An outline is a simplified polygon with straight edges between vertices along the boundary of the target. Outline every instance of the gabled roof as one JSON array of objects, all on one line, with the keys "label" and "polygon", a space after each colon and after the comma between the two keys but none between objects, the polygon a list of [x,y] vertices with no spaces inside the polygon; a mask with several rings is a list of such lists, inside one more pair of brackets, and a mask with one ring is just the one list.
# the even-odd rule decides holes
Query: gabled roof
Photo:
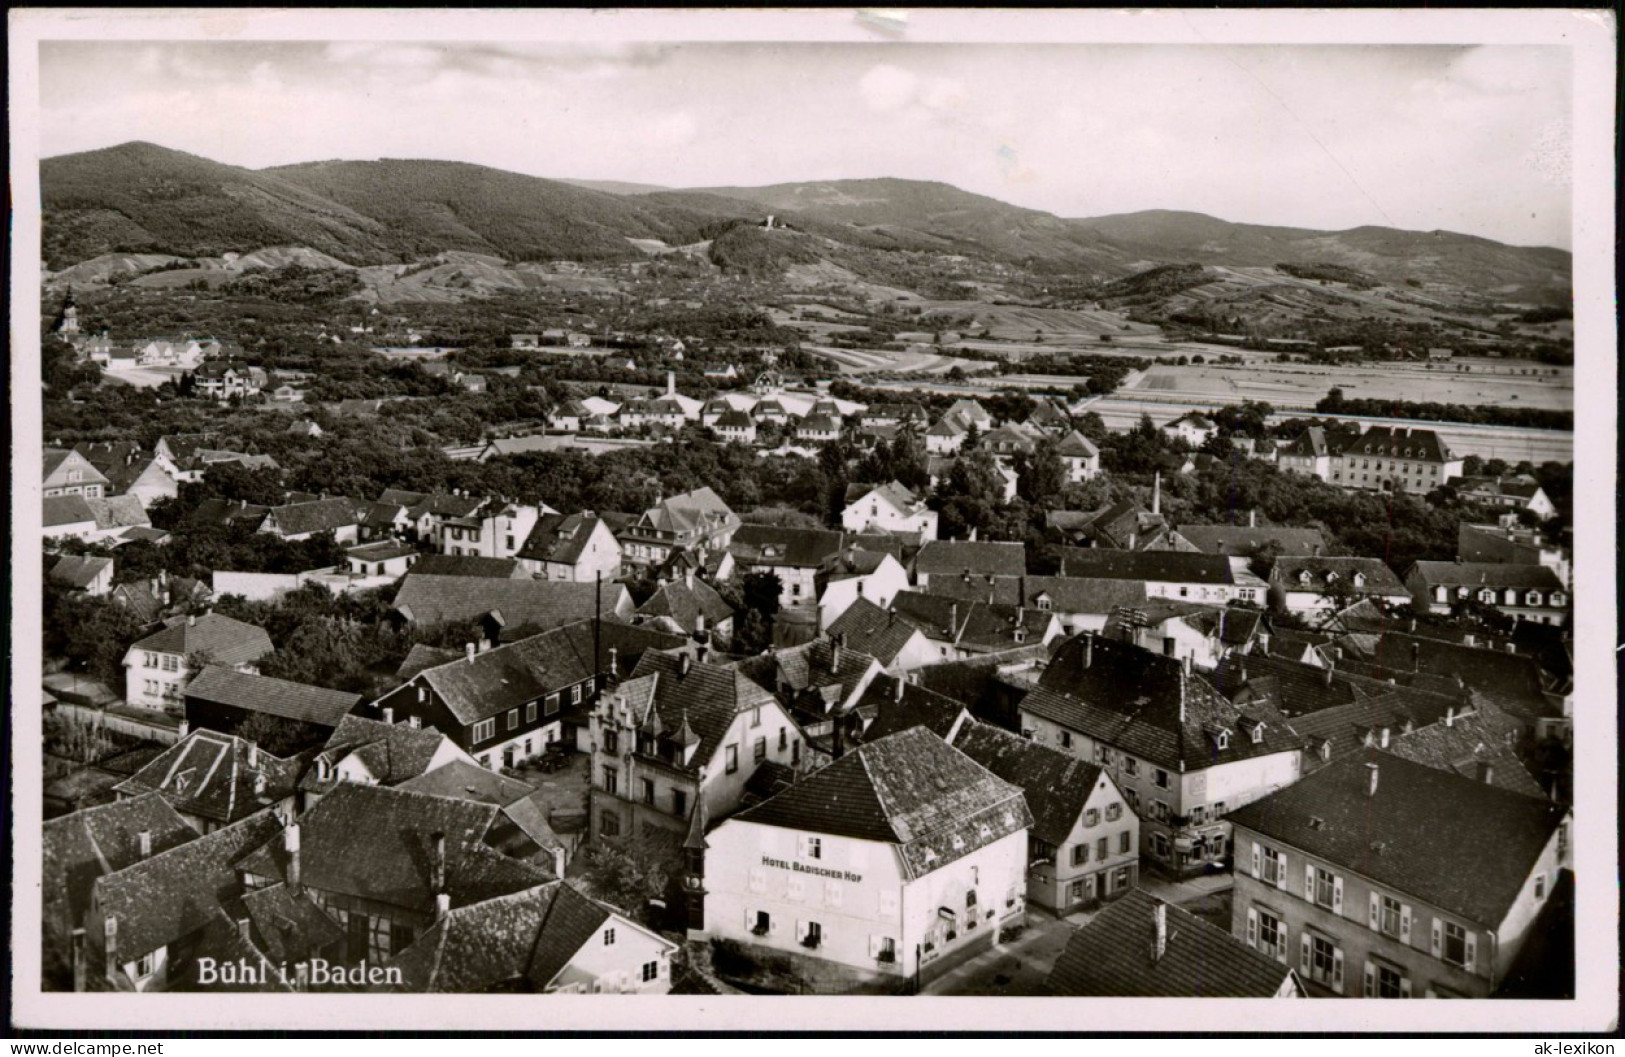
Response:
[{"label": "gabled roof", "polygon": [[313,902],[307,891],[293,892],[283,883],[245,892],[242,903],[250,919],[256,944],[274,963],[299,962],[318,956],[327,948],[345,937],[345,932],[330,916]]},{"label": "gabled roof", "polygon": [[900,620],[911,624],[926,634],[928,638],[986,650],[1008,648],[1030,641],[1039,642],[1054,618],[1052,613],[1032,607],[1009,606],[973,601],[961,601],[942,595],[905,591],[894,596],[891,606]]},{"label": "gabled roof", "polygon": [[[116,941],[121,960],[130,960],[201,931],[224,904],[242,892],[237,871],[255,847],[280,834],[282,823],[273,811],[265,810],[95,880],[92,900],[103,916],[118,918]],[[87,936],[101,949],[101,930],[87,930]]]},{"label": "gabled roof", "polygon": [[421,556],[413,566],[412,573],[418,576],[439,576],[465,578],[479,577],[497,579],[531,579],[530,575],[517,558],[497,558],[467,555],[428,554]]},{"label": "gabled roof", "polygon": [[700,578],[678,578],[660,585],[652,596],[635,612],[642,617],[668,617],[686,632],[696,631],[697,618],[704,617],[707,629],[714,628],[718,622],[732,618],[735,612],[715,589]]},{"label": "gabled roof", "polygon": [[524,782],[511,778],[467,760],[458,759],[401,783],[397,788],[407,791],[466,800],[503,807],[531,796],[536,792],[535,788]]},{"label": "gabled roof", "polygon": [[180,812],[221,822],[231,823],[267,808],[294,794],[302,761],[275,757],[239,738],[200,728],[185,736],[115,788],[120,793],[135,797],[152,791],[161,794]]},{"label": "gabled roof", "polygon": [[1099,448],[1080,432],[1076,430],[1072,430],[1063,437],[1056,447],[1056,454],[1065,457],[1073,457],[1092,458],[1099,455]]},{"label": "gabled roof", "polygon": [[569,515],[551,514],[540,518],[518,553],[518,557],[531,560],[574,565],[581,558],[601,522],[595,515],[578,513]]},{"label": "gabled roof", "polygon": [[185,687],[185,697],[300,722],[332,728],[361,701],[361,695],[277,679],[209,665]]},{"label": "gabled roof", "polygon": [[1032,833],[1052,845],[1065,844],[1078,822],[1085,804],[1096,788],[1107,783],[1100,767],[1068,754],[974,719],[963,724],[950,744],[995,775],[1021,788],[1034,819]]},{"label": "gabled roof", "polygon": [[343,496],[271,507],[268,516],[275,519],[277,531],[281,536],[292,536],[310,533],[332,531],[359,524],[363,510],[369,505]]},{"label": "gabled roof", "polygon": [[107,570],[111,569],[114,563],[113,558],[88,556],[64,555],[52,566],[48,574],[50,579],[76,589],[83,589],[88,587]]},{"label": "gabled roof", "polygon": [[465,622],[498,613],[503,629],[531,628],[543,630],[596,616],[601,603],[603,612],[614,613],[627,591],[623,584],[606,583],[505,579],[476,576],[448,576],[419,573],[415,570],[405,575],[395,599],[395,608],[408,616],[411,623],[422,626]]},{"label": "gabled roof", "polygon": [[[1069,997],[1274,998],[1292,974],[1291,968],[1252,948],[1223,929],[1138,889],[1132,889],[1072,934],[1045,982],[1049,995]],[[1154,910],[1159,904],[1165,908],[1167,937],[1163,955],[1154,960],[1150,948]]]},{"label": "gabled roof", "polygon": [[1171,421],[1162,428],[1167,429],[1178,426],[1182,423],[1187,423],[1196,429],[1207,430],[1216,429],[1217,425],[1208,417],[1198,412],[1191,411]]},{"label": "gabled roof", "polygon": [[452,648],[431,646],[423,643],[414,643],[395,673],[396,677],[404,681],[409,680],[420,672],[457,659],[464,656],[464,651]]},{"label": "gabled roof", "polygon": [[[1199,675],[1187,672],[1182,662],[1135,646],[1086,634],[1069,639],[1056,651],[1035,689],[1020,701],[1020,710],[1049,720],[1175,772],[1192,771],[1254,757],[1298,750],[1301,740],[1281,713],[1265,700],[1239,706],[1228,701]],[[1262,724],[1261,742],[1246,736],[1232,736],[1221,750],[1209,732],[1220,729],[1237,731],[1244,719]]]},{"label": "gabled roof", "polygon": [[1407,760],[1475,779],[1479,778],[1479,764],[1489,765],[1488,780],[1498,787],[1537,798],[1546,796],[1546,792],[1527,769],[1516,749],[1522,733],[1522,722],[1487,702],[1479,702],[1473,711],[1453,716],[1450,723],[1437,722],[1391,737],[1386,751]]},{"label": "gabled roof", "polygon": [[915,560],[915,571],[930,575],[962,573],[967,570],[974,574],[991,574],[1005,576],[1020,576],[1026,572],[1026,557],[1024,544],[1017,542],[969,541],[930,541],[923,546]]},{"label": "gabled roof", "polygon": [[879,660],[883,666],[891,666],[907,643],[920,631],[911,623],[896,617],[866,598],[859,597],[827,629],[826,633],[830,638],[843,637],[850,648]]},{"label": "gabled roof", "polygon": [[[471,725],[567,687],[591,680],[599,669],[595,651],[594,621],[585,619],[487,650],[423,670],[413,681],[428,685],[461,724]],[[670,640],[662,634],[648,631],[656,644]],[[607,647],[602,663],[607,664]]]},{"label": "gabled roof", "polygon": [[744,524],[734,534],[728,548],[738,562],[745,565],[776,566],[803,568],[815,568],[831,561],[841,553],[843,542],[842,532],[817,529],[800,529],[777,526]]},{"label": "gabled roof", "polygon": [[346,548],[346,557],[368,562],[381,562],[416,554],[417,549],[400,540],[385,539]]},{"label": "gabled roof", "polygon": [[1159,550],[1124,550],[1097,547],[1093,548],[1065,548],[1061,559],[1063,576],[1135,580],[1139,581],[1228,585],[1235,582],[1229,561],[1221,555]]},{"label": "gabled roof", "polygon": [[[381,785],[396,785],[424,773],[447,740],[440,732],[430,727],[416,728],[404,723],[388,723],[351,714],[342,718],[315,760],[334,765],[354,754]],[[299,786],[301,790],[322,791],[333,786],[338,778],[320,779],[316,765],[305,772]]]},{"label": "gabled roof", "polygon": [[[1408,591],[1400,580],[1384,562],[1377,558],[1284,556],[1277,559],[1270,573],[1270,583],[1287,591],[1324,594],[1334,590],[1333,583],[1341,583],[1351,594],[1408,595]],[[1364,577],[1364,583],[1356,588],[1352,579],[1357,573]]]},{"label": "gabled roof", "polygon": [[1142,605],[1147,598],[1144,582],[1135,580],[1065,576],[982,577],[972,576],[968,582],[962,575],[933,577],[924,590],[926,594],[939,595],[964,601],[990,602],[1000,605],[1040,608],[1047,599],[1048,610],[1058,613],[1107,614],[1117,607]]},{"label": "gabled roof", "polygon": [[1148,600],[1142,605],[1114,609],[1101,632],[1105,637],[1124,638],[1138,628],[1156,627],[1170,621],[1179,621],[1202,634],[1215,638],[1225,646],[1239,646],[1249,641],[1260,625],[1262,613],[1257,610],[1191,603],[1172,599],[1157,598]]},{"label": "gabled roof", "polygon": [[85,501],[95,519],[98,530],[109,531],[121,528],[150,525],[150,519],[138,496],[129,495],[103,497],[87,497]]},{"label": "gabled roof", "polygon": [[[484,842],[499,814],[493,805],[347,782],[334,787],[300,818],[301,882],[309,888],[377,901],[427,914],[436,908],[432,881],[435,835],[444,835],[444,888],[455,908],[542,884],[553,878],[539,867],[506,857]],[[286,880],[287,853],[283,839],[264,844],[243,860],[239,868],[260,877]]]},{"label": "gabled roof", "polygon": [[136,642],[131,648],[186,656],[203,655],[210,664],[231,667],[252,663],[273,652],[273,646],[266,632],[262,629],[219,613],[209,612],[197,617],[180,620],[165,629]]},{"label": "gabled roof", "polygon": [[1526,565],[1505,563],[1446,561],[1417,561],[1411,566],[1406,578],[1417,577],[1429,588],[1439,586],[1524,590],[1537,590],[1545,593],[1566,592],[1566,588],[1553,570],[1545,565]]},{"label": "gabled roof", "polygon": [[1229,556],[1254,557],[1272,543],[1278,547],[1280,554],[1294,556],[1311,556],[1327,552],[1327,541],[1318,529],[1275,526],[1180,525],[1178,533],[1204,553]]},{"label": "gabled roof", "polygon": [[901,513],[914,513],[921,505],[921,501],[911,490],[894,480],[880,485],[865,485],[857,484],[849,486],[845,494],[845,503],[849,507],[873,495],[885,500]]},{"label": "gabled roof", "polygon": [[[1546,800],[1529,797],[1373,749],[1345,757],[1283,789],[1229,813],[1232,822],[1493,930],[1503,922],[1556,828],[1567,818],[1567,810]],[[1377,767],[1376,793],[1369,793],[1371,763]]]},{"label": "gabled roof", "polygon": [[46,529],[58,526],[96,522],[96,516],[85,496],[76,494],[47,496],[42,499],[42,524]]},{"label": "gabled roof", "polygon": [[1351,458],[1368,454],[1440,462],[1451,461],[1454,456],[1436,432],[1425,429],[1405,427],[1371,426],[1361,437],[1344,440],[1340,454]]},{"label": "gabled roof", "polygon": [[842,427],[841,420],[831,415],[821,414],[809,414],[803,418],[797,427],[798,435],[821,433],[839,433]]},{"label": "gabled roof", "polygon": [[856,708],[860,714],[867,715],[872,711],[874,717],[862,731],[862,740],[871,741],[914,727],[923,727],[949,743],[961,724],[971,722],[970,713],[959,701],[895,676],[881,674],[874,679],[859,698]]},{"label": "gabled roof", "polygon": [[725,525],[738,525],[738,518],[711,487],[703,487],[692,491],[667,498],[643,514],[636,525],[685,534],[704,531],[708,532]]},{"label": "gabled roof", "polygon": [[877,661],[872,656],[852,648],[838,645],[827,639],[817,639],[799,645],[752,657],[737,663],[736,667],[770,692],[788,686],[793,695],[826,691],[838,702],[844,702],[852,696]]},{"label": "gabled roof", "polygon": [[641,726],[652,707],[666,732],[676,732],[686,724],[698,740],[691,766],[705,766],[716,753],[736,714],[778,703],[771,693],[737,669],[709,664],[688,662],[686,674],[684,657],[652,649],[644,653],[629,678],[614,692],[632,707],[635,721]]},{"label": "gabled roof", "polygon": [[736,816],[739,820],[770,826],[896,844],[908,876],[917,877],[955,861],[1006,836],[1026,830],[1033,821],[1019,788],[1004,782],[928,730],[916,727],[865,743],[780,794]]},{"label": "gabled roof", "polygon": [[147,834],[150,855],[159,854],[197,838],[197,833],[160,794],[150,793],[47,820],[41,833],[43,919],[47,921],[78,926],[89,908],[91,891],[97,877],[123,869],[142,860],[140,835]]}]

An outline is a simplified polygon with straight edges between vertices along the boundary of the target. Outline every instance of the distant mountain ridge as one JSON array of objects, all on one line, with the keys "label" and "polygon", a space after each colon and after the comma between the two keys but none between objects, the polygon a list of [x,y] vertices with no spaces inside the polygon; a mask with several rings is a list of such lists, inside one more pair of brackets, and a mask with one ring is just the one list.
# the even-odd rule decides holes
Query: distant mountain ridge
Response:
[{"label": "distant mountain ridge", "polygon": [[1090,218],[1063,218],[934,182],[887,178],[676,190],[643,190],[649,185],[544,179],[461,162],[410,160],[328,161],[250,170],[139,142],[41,161],[45,261],[54,270],[114,253],[201,257],[279,246],[303,246],[356,266],[410,262],[451,250],[487,254],[511,261],[633,261],[642,255],[633,238],[679,245],[710,240],[771,213],[833,248],[900,249],[972,256],[1097,279],[1115,279],[1161,264],[1192,263],[1236,267],[1328,263],[1357,270],[1387,283],[1438,283],[1509,300],[1559,301],[1567,299],[1573,259],[1565,250],[1509,246],[1463,234],[1365,227],[1336,232],[1233,223],[1196,213],[1160,210]]}]

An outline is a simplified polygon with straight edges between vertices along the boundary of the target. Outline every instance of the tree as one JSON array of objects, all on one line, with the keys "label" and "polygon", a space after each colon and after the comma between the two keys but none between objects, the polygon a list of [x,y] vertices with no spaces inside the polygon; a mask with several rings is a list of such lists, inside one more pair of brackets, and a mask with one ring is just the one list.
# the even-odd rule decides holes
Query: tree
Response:
[{"label": "tree", "polygon": [[664,898],[671,881],[681,872],[681,863],[669,842],[630,838],[601,838],[581,851],[582,878],[598,898],[639,919],[645,919],[650,901]]},{"label": "tree", "polygon": [[780,603],[783,587],[781,578],[775,573],[746,573],[741,580],[741,595],[746,608],[759,614],[770,622],[780,608]]},{"label": "tree", "polygon": [[265,713],[254,713],[238,725],[233,732],[237,737],[253,742],[271,755],[286,758],[323,743],[326,739],[311,726]]}]

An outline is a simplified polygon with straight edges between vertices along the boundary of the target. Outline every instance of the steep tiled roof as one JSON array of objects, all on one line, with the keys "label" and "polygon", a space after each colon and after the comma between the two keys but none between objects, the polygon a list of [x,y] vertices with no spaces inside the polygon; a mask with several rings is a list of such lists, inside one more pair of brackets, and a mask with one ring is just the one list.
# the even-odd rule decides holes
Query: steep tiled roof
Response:
[{"label": "steep tiled roof", "polygon": [[[1372,749],[1353,754],[1227,816],[1232,822],[1487,927],[1498,927],[1521,892],[1540,854],[1567,813],[1562,807]],[[1378,765],[1376,792],[1369,794],[1369,763]]]},{"label": "steep tiled roof", "polygon": [[[442,733],[430,728],[414,728],[407,724],[387,723],[351,714],[342,718],[316,759],[335,764],[353,754],[359,754],[373,776],[382,785],[395,785],[423,773],[445,741]],[[333,786],[337,779],[321,780],[314,766],[307,770],[299,785],[301,790],[322,791]]]},{"label": "steep tiled roof", "polygon": [[[1188,673],[1180,661],[1125,643],[1084,635],[1068,640],[1053,656],[1036,689],[1021,701],[1020,710],[1050,720],[1175,772],[1182,772],[1280,752],[1297,751],[1301,741],[1282,715],[1266,700],[1239,707],[1224,698],[1199,675]],[[1244,720],[1263,723],[1261,741],[1255,742],[1241,730]],[[1226,748],[1219,749],[1213,733],[1221,729],[1231,731]]]},{"label": "steep tiled roof", "polygon": [[1386,751],[1407,760],[1472,778],[1479,778],[1479,764],[1489,765],[1489,781],[1500,788],[1534,797],[1544,797],[1547,793],[1529,772],[1515,748],[1522,734],[1522,723],[1485,701],[1464,715],[1455,715],[1449,723],[1437,722],[1391,737]]},{"label": "steep tiled roof", "polygon": [[642,655],[630,678],[615,691],[633,707],[635,720],[641,725],[652,706],[666,732],[676,732],[686,723],[698,740],[692,766],[708,764],[737,714],[776,702],[772,694],[736,668],[690,662],[684,674],[684,658],[653,649]]},{"label": "steep tiled roof", "polygon": [[102,498],[90,497],[85,500],[95,519],[98,530],[108,531],[120,528],[150,525],[150,520],[139,498],[135,496],[124,495]]},{"label": "steep tiled roof", "polygon": [[1274,526],[1180,525],[1178,533],[1206,554],[1253,557],[1272,544],[1277,545],[1280,554],[1306,556],[1328,553],[1327,543],[1319,529]]},{"label": "steep tiled roof", "polygon": [[[1105,908],[1087,924],[1073,932],[1045,982],[1050,995],[1068,997],[1273,998],[1292,974],[1291,968],[1247,946],[1227,931],[1136,888]],[[1166,943],[1162,957],[1153,960],[1150,944],[1154,909],[1160,904],[1166,908]]]},{"label": "steep tiled roof", "polygon": [[[1538,661],[1529,655],[1482,648],[1389,631],[1373,640],[1364,656],[1394,678],[1402,678],[1409,672],[1413,684],[1428,675],[1440,684],[1454,683],[1484,696],[1501,709],[1526,719],[1558,715],[1561,708],[1547,698],[1548,681]],[[1351,636],[1338,639],[1352,651]]]},{"label": "steep tiled roof", "polygon": [[932,541],[924,544],[915,560],[915,571],[933,575],[961,574],[968,569],[973,575],[990,573],[1001,576],[1020,576],[1026,572],[1026,558],[1024,544],[1011,542],[946,541]]},{"label": "steep tiled roof", "polygon": [[310,533],[334,531],[345,527],[359,525],[361,514],[368,504],[343,496],[272,507],[269,516],[274,517],[278,534],[288,537]]},{"label": "steep tiled roof", "polygon": [[949,741],[961,723],[970,722],[969,712],[959,701],[900,678],[882,674],[874,679],[858,700],[857,709],[863,715],[873,710],[874,718],[863,731],[863,740],[871,741],[914,727],[924,727],[942,739]]},{"label": "steep tiled roof", "polygon": [[914,493],[897,481],[894,480],[880,485],[853,485],[848,488],[845,496],[846,504],[849,506],[873,494],[885,499],[900,511],[910,512],[921,502]]},{"label": "steep tiled roof", "polygon": [[423,626],[466,622],[491,614],[499,614],[504,629],[530,628],[543,630],[596,616],[600,589],[603,612],[612,614],[627,591],[623,584],[534,580],[502,579],[478,576],[445,576],[411,572],[404,578],[395,599],[395,609],[407,613],[412,624]]},{"label": "steep tiled roof", "polygon": [[902,649],[917,632],[913,624],[895,617],[867,599],[859,597],[826,629],[829,637],[844,636],[844,640],[852,649],[875,658],[885,667],[893,663]]},{"label": "steep tiled roof", "polygon": [[1125,550],[1098,547],[1094,548],[1065,548],[1061,559],[1064,576],[1118,579],[1159,582],[1232,585],[1235,581],[1229,561],[1221,555],[1159,550]]},{"label": "steep tiled roof", "polygon": [[636,612],[641,617],[669,617],[686,632],[696,630],[696,618],[704,616],[707,629],[713,628],[718,622],[732,618],[735,612],[715,589],[701,579],[678,578],[659,586],[655,592]]},{"label": "steep tiled roof", "polygon": [[1281,447],[1279,454],[1289,456],[1311,457],[1312,458],[1330,455],[1325,431],[1322,427],[1312,426]]},{"label": "steep tiled roof", "polygon": [[141,861],[141,833],[148,834],[149,854],[156,855],[196,838],[197,834],[164,798],[154,792],[45,821],[42,833],[42,916],[47,923],[78,926],[89,908],[91,889],[97,878]]},{"label": "steep tiled roof", "polygon": [[726,503],[708,486],[690,492],[672,496],[645,512],[639,523],[653,528],[681,533],[689,533],[703,530],[707,531],[725,524],[737,524],[738,520]]},{"label": "steep tiled roof", "polygon": [[[435,834],[444,835],[444,883],[454,908],[539,885],[553,878],[538,867],[505,857],[484,842],[499,814],[493,805],[353,783],[339,783],[300,818],[301,880],[310,888],[378,901],[422,912],[432,912],[436,904],[432,883]],[[265,844],[242,861],[241,869],[259,876],[286,880],[287,853],[282,839]]]},{"label": "steep tiled roof", "polygon": [[833,560],[841,552],[843,541],[842,532],[816,529],[796,529],[777,526],[744,524],[733,536],[728,549],[739,563],[752,566],[778,566],[802,568],[815,568]]},{"label": "steep tiled roof", "polygon": [[246,892],[241,901],[251,921],[255,943],[273,962],[300,962],[317,956],[325,949],[345,937],[344,930],[303,891],[296,894],[283,883]]},{"label": "steep tiled roof", "polygon": [[[1334,581],[1343,584],[1351,594],[1376,594],[1409,595],[1404,585],[1387,565],[1377,558],[1284,556],[1276,560],[1270,576],[1270,584],[1292,592],[1328,593]],[[1352,579],[1356,573],[1364,576],[1363,585],[1356,587]],[[1307,582],[1302,578],[1307,573]]]},{"label": "steep tiled roof", "polygon": [[211,665],[205,668],[185,689],[186,697],[301,722],[333,727],[361,701],[360,695],[251,674]]},{"label": "steep tiled roof", "polygon": [[517,559],[458,555],[431,554],[420,557],[413,567],[413,574],[420,576],[443,576],[465,578],[530,579],[530,575]]},{"label": "steep tiled roof", "polygon": [[411,779],[398,786],[402,790],[471,801],[503,807],[530,796],[536,792],[535,787],[465,760],[455,760]]},{"label": "steep tiled roof", "polygon": [[169,627],[135,643],[132,648],[187,656],[204,655],[209,663],[229,667],[251,663],[274,651],[267,633],[262,629],[219,613],[209,612],[192,619],[181,620]]},{"label": "steep tiled roof", "polygon": [[1056,453],[1064,457],[1072,457],[1091,458],[1099,455],[1099,449],[1094,443],[1077,430],[1072,430],[1057,444]]},{"label": "steep tiled roof", "polygon": [[[92,899],[102,915],[118,918],[116,945],[127,961],[204,929],[223,903],[242,893],[237,870],[250,851],[281,832],[282,823],[273,812],[266,810],[95,880]],[[87,930],[87,938],[101,945],[100,930]]]},{"label": "steep tiled roof", "polygon": [[791,689],[793,702],[801,705],[805,691],[824,692],[826,705],[832,695],[837,702],[849,699],[869,675],[876,659],[851,647],[840,647],[838,664],[835,644],[829,639],[818,639],[803,644],[750,658],[737,664],[738,669],[771,692],[787,686]]},{"label": "steep tiled roof", "polygon": [[580,559],[600,522],[596,515],[578,514],[551,514],[540,518],[518,553],[519,557],[532,560],[573,565]]},{"label": "steep tiled roof", "polygon": [[178,811],[220,822],[233,822],[262,810],[293,794],[299,774],[301,761],[276,757],[258,750],[242,739],[201,728],[177,742],[116,788],[119,793],[135,796],[154,791],[164,796]]},{"label": "steep tiled roof", "polygon": [[864,744],[782,793],[736,816],[739,820],[805,831],[897,844],[907,873],[916,877],[954,861],[1005,836],[1028,828],[1033,821],[1019,789],[1001,780],[924,728],[914,727]]},{"label": "steep tiled roof", "polygon": [[422,643],[415,643],[395,673],[398,679],[409,680],[422,671],[457,659],[464,656],[464,651],[451,648],[430,646]]},{"label": "steep tiled roof", "polygon": [[891,608],[895,610],[899,620],[912,624],[934,640],[950,642],[962,647],[983,650],[1001,649],[1040,641],[1053,618],[1053,613],[1035,608],[962,601],[932,593],[905,591],[894,596]]},{"label": "steep tiled roof", "polygon": [[1065,842],[1078,821],[1087,800],[1097,785],[1104,784],[1101,768],[1076,757],[974,719],[963,724],[950,744],[995,775],[1022,789],[1033,818],[1032,834],[1056,846]]},{"label": "steep tiled roof", "polygon": [[42,499],[42,525],[47,528],[71,524],[96,523],[96,516],[87,499],[83,495],[72,494],[68,495],[47,496]]},{"label": "steep tiled roof", "polygon": [[1566,591],[1565,587],[1552,569],[1543,565],[1449,561],[1416,561],[1407,573],[1407,579],[1417,575],[1427,587],[1439,586],[1505,589],[1538,590],[1545,593]]},{"label": "steep tiled roof", "polygon": [[1452,454],[1437,433],[1431,430],[1406,427],[1371,426],[1362,436],[1342,444],[1341,453],[1349,457],[1368,454],[1442,462],[1452,459]]},{"label": "steep tiled roof", "polygon": [[70,587],[83,589],[89,586],[106,570],[112,567],[114,559],[103,557],[65,555],[52,566],[48,574],[51,580],[64,584]]}]

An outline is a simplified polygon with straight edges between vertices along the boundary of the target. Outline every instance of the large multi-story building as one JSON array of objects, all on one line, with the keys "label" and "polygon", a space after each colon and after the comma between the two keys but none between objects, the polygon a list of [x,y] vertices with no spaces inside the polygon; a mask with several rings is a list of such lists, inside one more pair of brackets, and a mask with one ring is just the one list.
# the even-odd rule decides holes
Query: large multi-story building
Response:
[{"label": "large multi-story building", "polygon": [[1417,610],[1447,615],[1455,605],[1470,599],[1515,619],[1544,624],[1562,624],[1567,616],[1569,596],[1563,583],[1552,569],[1543,565],[1465,562],[1416,561],[1406,573],[1405,586],[1411,591]]},{"label": "large multi-story building", "polygon": [[1370,749],[1328,765],[1302,781],[1230,813],[1237,847],[1231,931],[1250,945],[1297,969],[1312,997],[1489,997],[1504,983],[1556,881],[1568,838],[1568,810],[1558,805]]},{"label": "large multi-story building", "polygon": [[1463,459],[1452,453],[1441,437],[1432,430],[1404,427],[1371,426],[1362,436],[1342,440],[1334,449],[1330,462],[1331,483],[1350,488],[1425,494],[1462,475]]},{"label": "large multi-story building", "polygon": [[635,522],[620,531],[623,564],[632,570],[639,571],[662,566],[678,553],[687,550],[715,552],[725,550],[742,522],[711,488],[703,487],[661,501],[647,511]]}]

